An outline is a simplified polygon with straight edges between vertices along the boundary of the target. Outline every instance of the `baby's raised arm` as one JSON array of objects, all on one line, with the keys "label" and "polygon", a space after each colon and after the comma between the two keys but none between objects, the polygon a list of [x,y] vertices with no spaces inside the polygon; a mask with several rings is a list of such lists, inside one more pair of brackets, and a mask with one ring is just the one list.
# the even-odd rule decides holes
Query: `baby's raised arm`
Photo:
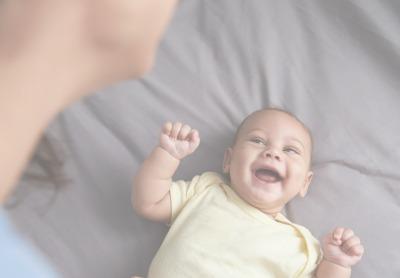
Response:
[{"label": "baby's raised arm", "polygon": [[134,179],[132,194],[132,204],[134,208],[139,214],[148,219],[163,222],[169,222],[171,217],[171,206],[169,190],[172,182],[172,178],[178,167],[181,159],[194,152],[199,145],[200,141],[199,135],[197,130],[193,129],[188,125],[177,122],[173,124],[169,122],[163,126],[160,138],[160,142],[145,161],[140,168]]}]

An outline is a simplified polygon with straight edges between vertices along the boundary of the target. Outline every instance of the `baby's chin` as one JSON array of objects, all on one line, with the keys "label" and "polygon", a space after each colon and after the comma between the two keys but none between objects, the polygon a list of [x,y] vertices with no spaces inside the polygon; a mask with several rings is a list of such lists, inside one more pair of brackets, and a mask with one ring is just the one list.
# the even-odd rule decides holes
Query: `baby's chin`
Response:
[{"label": "baby's chin", "polygon": [[261,188],[257,186],[251,184],[244,188],[239,188],[235,190],[239,197],[254,207],[263,210],[267,209],[275,212],[277,207],[282,207],[280,203],[281,203],[281,199],[282,195],[280,190],[276,190],[271,191],[269,190],[265,190],[265,188]]},{"label": "baby's chin", "polygon": [[249,202],[254,206],[261,209],[261,208],[266,209],[274,209],[275,206],[280,203],[280,197],[270,193],[266,193],[268,194],[257,195],[255,196],[251,196],[252,198],[250,199],[249,197]]}]

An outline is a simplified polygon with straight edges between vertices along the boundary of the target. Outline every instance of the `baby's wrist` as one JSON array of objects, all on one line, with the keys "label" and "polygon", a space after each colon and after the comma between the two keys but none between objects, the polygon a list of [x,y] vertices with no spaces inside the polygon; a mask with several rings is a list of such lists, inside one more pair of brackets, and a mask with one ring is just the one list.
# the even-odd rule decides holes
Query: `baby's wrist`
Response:
[{"label": "baby's wrist", "polygon": [[173,154],[166,148],[164,147],[160,144],[161,145],[156,146],[164,152],[166,153],[172,158],[178,161],[180,161],[182,158],[177,157]]},{"label": "baby's wrist", "polygon": [[345,269],[351,270],[351,266],[349,265],[347,265],[338,261],[339,260],[335,260],[329,259],[324,256],[323,258],[323,262],[324,261],[333,265],[337,267],[339,267]]},{"label": "baby's wrist", "polygon": [[319,278],[334,277],[350,278],[351,277],[351,273],[352,271],[350,267],[345,267],[332,261],[327,259],[324,257],[318,266],[315,277]]}]

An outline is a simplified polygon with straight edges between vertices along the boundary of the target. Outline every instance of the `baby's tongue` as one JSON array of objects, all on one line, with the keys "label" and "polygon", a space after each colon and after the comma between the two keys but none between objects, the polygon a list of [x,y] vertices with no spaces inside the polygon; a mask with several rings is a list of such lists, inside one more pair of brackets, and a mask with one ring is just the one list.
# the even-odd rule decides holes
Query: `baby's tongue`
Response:
[{"label": "baby's tongue", "polygon": [[275,172],[270,170],[264,169],[258,169],[260,170],[256,170],[255,174],[257,178],[263,181],[271,183],[276,182],[279,180],[278,174]]}]

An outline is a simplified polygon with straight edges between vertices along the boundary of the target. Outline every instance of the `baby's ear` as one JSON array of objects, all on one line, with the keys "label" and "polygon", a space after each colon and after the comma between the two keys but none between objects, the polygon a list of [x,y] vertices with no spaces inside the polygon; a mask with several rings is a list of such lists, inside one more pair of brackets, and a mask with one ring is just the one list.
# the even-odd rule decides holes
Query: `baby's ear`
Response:
[{"label": "baby's ear", "polygon": [[303,188],[301,188],[299,193],[301,197],[305,197],[308,191],[308,189],[313,177],[313,172],[311,171],[309,171],[306,176],[306,178],[302,187]]},{"label": "baby's ear", "polygon": [[225,150],[224,156],[223,167],[223,172],[225,173],[229,173],[230,167],[231,158],[232,154],[232,149],[230,146],[229,148]]}]

